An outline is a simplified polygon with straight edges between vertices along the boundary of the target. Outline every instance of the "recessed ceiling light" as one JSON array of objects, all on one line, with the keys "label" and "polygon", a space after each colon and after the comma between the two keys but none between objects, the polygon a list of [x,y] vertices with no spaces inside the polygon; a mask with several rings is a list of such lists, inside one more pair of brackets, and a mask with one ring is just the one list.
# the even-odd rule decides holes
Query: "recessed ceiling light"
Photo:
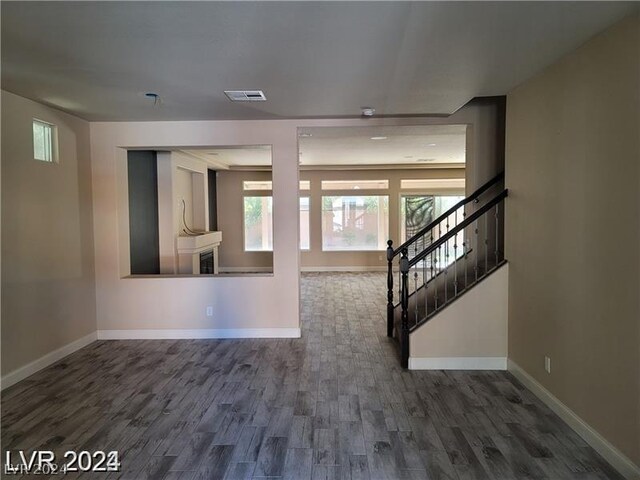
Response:
[{"label": "recessed ceiling light", "polygon": [[434,143],[430,143],[425,146],[427,147],[433,147],[437,145]]},{"label": "recessed ceiling light", "polygon": [[372,140],[385,140],[388,138],[385,136],[374,136],[369,138]]}]

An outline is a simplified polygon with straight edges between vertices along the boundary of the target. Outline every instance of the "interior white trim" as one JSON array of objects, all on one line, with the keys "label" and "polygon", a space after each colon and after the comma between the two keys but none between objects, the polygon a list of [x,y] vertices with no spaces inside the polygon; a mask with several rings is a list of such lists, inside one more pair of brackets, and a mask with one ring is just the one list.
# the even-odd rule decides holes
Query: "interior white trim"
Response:
[{"label": "interior white trim", "polygon": [[409,370],[507,370],[507,357],[409,357]]},{"label": "interior white trim", "polygon": [[301,272],[374,272],[387,271],[387,266],[311,266],[309,267],[301,267]]},{"label": "interior white trim", "polygon": [[603,457],[621,474],[626,478],[633,480],[640,479],[640,466],[636,465],[625,455],[580,417],[511,359],[508,359],[508,370],[526,387],[531,391],[575,431],[593,448]]},{"label": "interior white trim", "polygon": [[70,343],[43,356],[3,376],[0,381],[0,390],[3,390],[34,374],[82,348],[90,344],[98,339],[96,331]]},{"label": "interior white trim", "polygon": [[206,339],[261,338],[301,338],[301,328],[258,328],[250,329],[149,329],[115,330],[98,330],[98,340],[122,340],[153,339]]},{"label": "interior white trim", "polygon": [[222,273],[273,273],[273,267],[219,267],[219,272]]}]

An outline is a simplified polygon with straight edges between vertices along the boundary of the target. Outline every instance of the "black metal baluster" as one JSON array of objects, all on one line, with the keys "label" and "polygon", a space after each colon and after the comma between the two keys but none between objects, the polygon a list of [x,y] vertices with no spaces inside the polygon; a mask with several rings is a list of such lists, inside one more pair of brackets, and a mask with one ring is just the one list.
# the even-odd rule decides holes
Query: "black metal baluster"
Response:
[{"label": "black metal baluster", "polygon": [[485,233],[484,231],[485,240],[484,238],[485,248],[485,266],[484,275],[487,275],[488,271],[488,216],[489,216],[487,211],[484,215],[485,224],[484,227]]},{"label": "black metal baluster", "polygon": [[408,368],[409,348],[409,337],[408,314],[408,283],[409,261],[407,255],[407,249],[403,248],[401,255],[400,263],[401,279],[401,303],[402,307],[401,318],[401,333],[400,337],[401,355],[401,364],[403,368]]},{"label": "black metal baluster", "polygon": [[499,262],[499,204],[496,204],[495,209],[495,266],[497,269]]},{"label": "black metal baluster", "polygon": [[424,299],[425,315],[424,319],[428,317],[428,290],[427,267],[427,257],[425,257],[423,261],[423,285],[424,293],[423,291]]},{"label": "black metal baluster", "polygon": [[435,257],[435,262],[436,266],[435,271],[435,276],[433,280],[434,281],[435,295],[434,297],[435,307],[436,312],[438,308],[438,294],[439,290],[438,285],[438,274],[439,276],[438,267],[440,251],[440,247],[439,247],[434,251]]},{"label": "black metal baluster", "polygon": [[393,334],[393,319],[394,315],[393,296],[393,249],[392,247],[393,243],[392,239],[387,242],[388,247],[387,250],[388,271],[387,280],[387,285],[388,289],[387,296],[388,301],[387,306],[387,336],[392,338]]},{"label": "black metal baluster", "polygon": [[[444,245],[445,255],[444,280],[444,304],[446,304],[448,300],[448,277],[449,255],[449,240],[447,240]],[[446,234],[450,233],[449,232],[449,217],[446,218]]]},{"label": "black metal baluster", "polygon": [[[453,259],[454,267],[454,298],[458,293],[458,265],[457,261],[458,259],[457,255],[458,241],[459,232],[458,234],[457,232],[454,238],[454,243],[453,247],[454,251],[454,261]],[[457,210],[454,214],[455,228],[457,229],[458,224],[457,217]]]},{"label": "black metal baluster", "polygon": [[419,319],[418,302],[418,297],[417,293],[418,287],[418,278],[417,265],[415,266],[414,277],[414,297],[415,309],[414,307],[415,315],[415,325],[417,325]]},{"label": "black metal baluster", "polygon": [[398,258],[398,276],[399,274],[398,283],[398,297],[401,301],[402,292],[401,279],[401,255],[399,255]]},{"label": "black metal baluster", "polygon": [[422,286],[424,290],[423,295],[424,295],[425,307],[425,319],[427,315],[427,262],[427,258],[425,257],[422,262]]},{"label": "black metal baluster", "polygon": [[[463,228],[463,241],[464,263],[464,273],[465,283],[464,285],[466,290],[468,286],[468,238],[466,235],[466,228]],[[463,222],[466,217],[466,212],[463,207]]]},{"label": "black metal baluster", "polygon": [[429,280],[432,280],[434,277],[434,252],[432,251],[430,255],[430,275]]},{"label": "black metal baluster", "polygon": [[475,243],[476,247],[475,256],[475,265],[474,269],[475,275],[475,282],[479,281],[478,280],[478,273],[479,251],[479,237],[478,222],[476,219],[475,224]]}]

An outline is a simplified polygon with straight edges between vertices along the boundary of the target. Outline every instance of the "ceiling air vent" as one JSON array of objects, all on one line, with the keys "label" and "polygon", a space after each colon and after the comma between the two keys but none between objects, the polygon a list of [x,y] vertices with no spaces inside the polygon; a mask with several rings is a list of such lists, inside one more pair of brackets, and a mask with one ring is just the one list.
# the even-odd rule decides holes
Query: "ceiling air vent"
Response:
[{"label": "ceiling air vent", "polygon": [[238,90],[236,91],[223,91],[229,99],[234,102],[243,102],[262,101],[266,101],[266,97],[262,90]]}]

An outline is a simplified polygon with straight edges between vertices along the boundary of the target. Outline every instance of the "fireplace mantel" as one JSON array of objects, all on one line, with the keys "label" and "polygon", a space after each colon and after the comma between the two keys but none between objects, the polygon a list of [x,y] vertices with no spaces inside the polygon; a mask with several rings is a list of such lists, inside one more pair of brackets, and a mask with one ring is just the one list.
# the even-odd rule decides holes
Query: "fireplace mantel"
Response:
[{"label": "fireplace mantel", "polygon": [[196,236],[190,236],[182,235],[177,237],[178,268],[180,274],[200,274],[200,254],[209,251],[213,251],[214,267],[214,274],[218,274],[218,247],[222,240],[222,231],[215,231],[213,232],[205,232]]}]

